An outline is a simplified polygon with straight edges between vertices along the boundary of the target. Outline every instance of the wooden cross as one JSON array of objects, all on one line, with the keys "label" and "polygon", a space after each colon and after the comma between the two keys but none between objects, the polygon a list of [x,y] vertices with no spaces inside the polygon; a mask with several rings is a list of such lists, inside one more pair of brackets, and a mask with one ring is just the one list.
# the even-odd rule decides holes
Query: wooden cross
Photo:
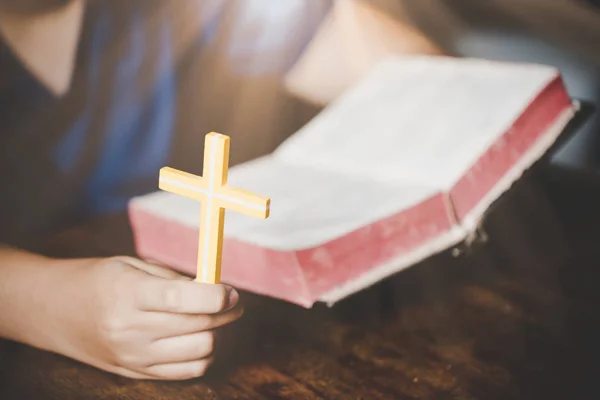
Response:
[{"label": "wooden cross", "polygon": [[265,219],[269,217],[270,199],[247,192],[243,190],[227,186],[230,140],[228,136],[212,132],[206,135],[204,153],[203,176],[198,176],[171,168],[165,167],[160,170],[159,186],[160,189],[201,201],[201,209],[196,282],[215,284],[220,283],[221,260],[225,209],[230,209],[253,217]]}]

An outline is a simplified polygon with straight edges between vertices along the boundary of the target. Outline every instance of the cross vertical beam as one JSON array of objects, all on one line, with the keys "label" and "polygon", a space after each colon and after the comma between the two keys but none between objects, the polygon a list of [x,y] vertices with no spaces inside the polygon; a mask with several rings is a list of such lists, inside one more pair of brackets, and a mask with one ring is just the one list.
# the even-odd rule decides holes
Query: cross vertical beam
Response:
[{"label": "cross vertical beam", "polygon": [[201,205],[201,213],[200,217],[196,282],[215,284],[220,283],[222,250],[225,210],[230,209],[257,218],[268,218],[270,210],[270,199],[236,188],[232,188],[227,185],[230,140],[228,136],[212,132],[206,135],[205,140],[203,176],[198,176],[167,167],[162,168],[160,172],[159,185],[160,189],[200,201]]}]

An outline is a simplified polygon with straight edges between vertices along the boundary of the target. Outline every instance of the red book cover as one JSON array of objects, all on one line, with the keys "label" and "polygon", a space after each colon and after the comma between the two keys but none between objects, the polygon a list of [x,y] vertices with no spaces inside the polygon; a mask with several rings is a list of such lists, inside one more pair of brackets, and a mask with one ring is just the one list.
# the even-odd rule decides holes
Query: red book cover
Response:
[{"label": "red book cover", "polygon": [[[547,66],[428,56],[391,57],[380,63],[355,87],[350,89],[270,155],[233,167],[229,173],[229,184],[271,197],[271,214],[269,220],[258,220],[231,212],[226,214],[222,264],[222,281],[235,287],[309,307],[319,301],[332,304],[430,256],[463,241],[474,232],[489,207],[509,189],[553,145],[577,110],[577,103],[570,99],[558,71]],[[198,221],[201,205],[193,200],[166,192],[157,192],[131,200],[129,212],[139,255],[191,275],[195,275],[198,244]]]}]

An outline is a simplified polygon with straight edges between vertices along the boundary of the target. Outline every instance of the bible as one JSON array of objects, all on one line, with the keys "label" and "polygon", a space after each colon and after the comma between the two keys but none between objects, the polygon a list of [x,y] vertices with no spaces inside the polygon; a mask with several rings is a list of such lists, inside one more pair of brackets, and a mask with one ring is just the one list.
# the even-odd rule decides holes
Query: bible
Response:
[{"label": "bible", "polygon": [[[240,289],[283,300],[309,308],[316,302],[334,303],[428,257],[468,240],[474,234],[489,208],[535,163],[550,150],[578,109],[578,103],[570,98],[558,70],[548,66],[435,56],[397,56],[384,59],[356,85],[348,90],[270,154],[232,167],[229,172],[228,184],[259,193],[268,193],[271,199],[270,219],[262,221],[240,214],[228,214],[225,221],[222,263],[222,281]],[[189,275],[195,274],[198,245],[198,219],[201,203],[166,192],[158,191],[130,200],[129,215],[137,251],[140,257],[164,264]]]}]

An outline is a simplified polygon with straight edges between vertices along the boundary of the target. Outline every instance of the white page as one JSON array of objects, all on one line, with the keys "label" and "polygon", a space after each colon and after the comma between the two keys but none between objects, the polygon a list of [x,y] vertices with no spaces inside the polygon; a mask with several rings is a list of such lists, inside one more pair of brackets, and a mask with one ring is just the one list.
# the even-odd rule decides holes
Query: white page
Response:
[{"label": "white page", "polygon": [[452,186],[468,168],[512,123],[535,97],[556,75],[556,70],[545,66],[523,65],[443,57],[415,56],[386,58],[358,85],[332,104],[308,124],[280,146],[274,155],[284,162],[303,164],[309,163],[320,168],[394,182],[412,182],[429,185],[445,190]]},{"label": "white page", "polygon": [[[226,213],[225,236],[234,238],[266,248],[278,250],[298,250],[314,247],[340,237],[375,221],[391,216],[428,198],[437,192],[431,187],[396,184],[387,184],[346,174],[317,170],[312,168],[280,164],[270,156],[231,168],[228,185],[271,197],[271,216],[265,220],[252,218],[232,211]],[[158,192],[132,200],[136,205],[161,217],[195,227],[199,224],[200,205],[197,201],[166,192]]]}]

